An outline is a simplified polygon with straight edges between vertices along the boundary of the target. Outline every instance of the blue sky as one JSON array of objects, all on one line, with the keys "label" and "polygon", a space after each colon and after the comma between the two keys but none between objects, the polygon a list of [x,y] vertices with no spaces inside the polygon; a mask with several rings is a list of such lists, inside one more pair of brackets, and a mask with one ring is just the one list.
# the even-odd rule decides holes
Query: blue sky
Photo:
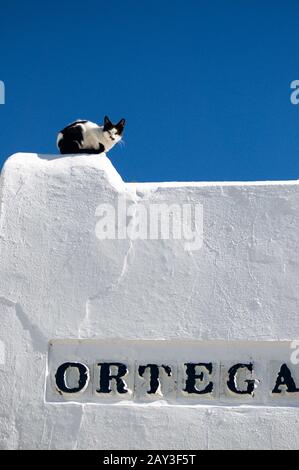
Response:
[{"label": "blue sky", "polygon": [[133,0],[87,0],[80,2],[63,0],[39,3],[31,0],[24,2],[12,0],[1,4],[0,55],[0,78],[6,85],[6,105],[0,105],[1,136],[0,157],[1,166],[8,155],[18,151],[48,153],[56,153],[56,134],[62,127],[78,118],[85,118],[100,123],[106,113],[114,121],[126,117],[125,146],[112,149],[109,156],[125,181],[197,181],[295,179],[299,178],[299,107],[290,103],[290,82],[299,78],[299,3],[294,0],[238,0],[184,0],[152,0],[148,2]]}]

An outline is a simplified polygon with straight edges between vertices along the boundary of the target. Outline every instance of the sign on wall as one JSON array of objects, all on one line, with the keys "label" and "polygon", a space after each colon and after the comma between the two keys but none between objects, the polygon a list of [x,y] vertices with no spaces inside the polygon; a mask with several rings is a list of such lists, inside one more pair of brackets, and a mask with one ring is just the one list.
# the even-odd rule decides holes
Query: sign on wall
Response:
[{"label": "sign on wall", "polygon": [[51,402],[130,403],[166,402],[172,404],[215,404],[230,405],[241,403],[245,404],[283,406],[299,403],[299,370],[290,342],[236,342],[213,341],[207,342],[182,341],[60,340],[50,341],[49,349],[46,400]]}]

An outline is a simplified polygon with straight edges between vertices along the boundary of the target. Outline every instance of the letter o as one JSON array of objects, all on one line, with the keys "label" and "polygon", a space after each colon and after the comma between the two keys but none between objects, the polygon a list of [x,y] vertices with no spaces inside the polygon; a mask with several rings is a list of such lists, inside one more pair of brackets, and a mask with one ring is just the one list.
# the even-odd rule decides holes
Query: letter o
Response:
[{"label": "letter o", "polygon": [[[55,377],[56,386],[59,392],[67,394],[82,392],[87,388],[90,379],[90,375],[88,367],[84,364],[77,362],[65,362],[59,366],[56,372]],[[79,374],[78,386],[76,387],[70,388],[67,383],[67,371],[71,368],[75,368],[78,370]]]}]

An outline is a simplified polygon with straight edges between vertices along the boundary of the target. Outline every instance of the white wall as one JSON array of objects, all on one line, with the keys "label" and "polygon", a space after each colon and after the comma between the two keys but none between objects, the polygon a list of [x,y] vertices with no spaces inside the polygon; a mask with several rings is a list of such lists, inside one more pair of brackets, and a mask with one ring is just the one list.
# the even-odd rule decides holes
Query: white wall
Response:
[{"label": "white wall", "polygon": [[[7,161],[1,175],[0,339],[5,349],[0,362],[0,448],[127,448],[188,449],[211,448],[299,448],[299,409],[295,401],[261,405],[233,403],[182,404],[165,402],[105,404],[49,401],[45,390],[48,371],[48,346],[51,339],[96,339],[117,348],[118,340],[129,349],[130,340],[168,340],[170,354],[176,361],[176,348],[188,341],[195,341],[198,348],[203,340],[213,356],[217,344],[223,342],[223,360],[231,359],[231,353],[226,356],[227,347],[234,350],[236,359],[252,349],[253,359],[271,360],[271,347],[275,359],[283,344],[299,338],[299,216],[299,182],[231,183],[124,183],[106,156],[76,156],[68,157],[16,154]],[[105,202],[116,206],[119,196],[124,196],[129,204],[149,206],[157,203],[201,204],[203,208],[203,247],[194,251],[185,251],[185,240],[99,240],[95,233],[97,221],[96,208]],[[154,356],[159,357],[159,343],[153,343]],[[261,356],[254,357],[256,341],[261,349]],[[280,358],[286,360],[288,348]]]}]

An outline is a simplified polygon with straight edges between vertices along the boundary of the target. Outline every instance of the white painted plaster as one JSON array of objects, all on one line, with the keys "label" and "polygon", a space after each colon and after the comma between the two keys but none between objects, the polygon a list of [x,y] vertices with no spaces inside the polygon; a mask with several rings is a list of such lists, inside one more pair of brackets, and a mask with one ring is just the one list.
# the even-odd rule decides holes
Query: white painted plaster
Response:
[{"label": "white painted plaster", "polygon": [[[299,182],[199,183],[124,183],[106,156],[48,156],[32,154],[16,154],[7,161],[1,175],[0,264],[0,339],[3,343],[0,367],[0,447],[4,449],[51,448],[135,449],[268,448],[299,448],[299,408],[293,404],[264,406],[234,405],[190,405],[146,403],[136,404],[55,403],[47,401],[45,393],[49,340],[54,339],[74,339],[121,340],[124,344],[130,340],[165,340],[179,344],[186,341],[207,342],[212,353],[216,340],[236,344],[235,356],[238,360],[238,341],[254,349],[255,342],[272,342],[275,351],[281,341],[299,339]],[[124,195],[130,204],[202,204],[204,217],[203,247],[197,251],[185,251],[182,240],[100,240],[95,236],[96,208],[103,203],[115,204],[119,195]],[[175,356],[175,348],[170,348],[171,355]]]}]

